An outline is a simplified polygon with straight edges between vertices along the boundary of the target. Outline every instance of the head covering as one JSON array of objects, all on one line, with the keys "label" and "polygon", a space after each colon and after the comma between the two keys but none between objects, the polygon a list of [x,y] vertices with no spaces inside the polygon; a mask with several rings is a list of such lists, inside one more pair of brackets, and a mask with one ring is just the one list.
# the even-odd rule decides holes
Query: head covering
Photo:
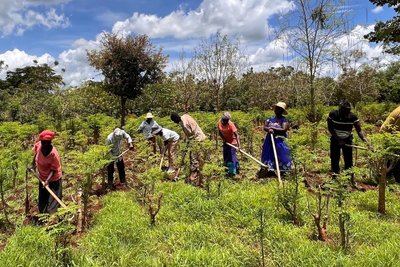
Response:
[{"label": "head covering", "polygon": [[222,116],[222,120],[230,120],[231,118],[231,114],[228,112],[224,112]]},{"label": "head covering", "polygon": [[42,141],[50,141],[54,139],[55,135],[55,133],[49,130],[46,130],[42,131],[39,135],[39,140]]},{"label": "head covering", "polygon": [[150,112],[147,113],[145,118],[147,119],[154,118],[153,114]]},{"label": "head covering", "polygon": [[119,138],[122,138],[123,136],[123,130],[119,128],[115,128],[114,132],[113,130],[114,136],[115,136]]},{"label": "head covering", "polygon": [[278,102],[278,103],[273,105],[273,107],[277,107],[275,106],[282,108],[283,110],[283,114],[287,114],[287,109],[286,111],[287,106],[286,103],[282,102]]},{"label": "head covering", "polygon": [[181,120],[181,116],[180,118],[179,114],[175,113],[171,113],[170,117],[172,121],[173,121],[177,123],[179,123]]}]

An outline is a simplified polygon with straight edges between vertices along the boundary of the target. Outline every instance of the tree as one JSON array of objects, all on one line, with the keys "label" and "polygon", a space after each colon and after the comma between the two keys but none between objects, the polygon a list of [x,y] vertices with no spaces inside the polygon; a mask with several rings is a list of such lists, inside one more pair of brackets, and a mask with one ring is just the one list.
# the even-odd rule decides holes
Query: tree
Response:
[{"label": "tree", "polygon": [[28,66],[22,68],[18,68],[13,71],[7,71],[6,80],[9,92],[12,94],[16,93],[20,90],[28,90],[31,92],[36,92],[51,93],[55,89],[63,85],[63,80],[61,75],[56,74],[54,70],[47,64],[42,64],[44,65]]},{"label": "tree", "polygon": [[400,38],[400,0],[371,0],[369,1],[378,6],[383,6],[387,4],[389,7],[393,7],[394,11],[398,14],[390,20],[384,22],[380,21],[376,23],[374,27],[374,31],[373,31],[363,37],[368,39],[372,42],[382,42],[386,48],[386,52],[393,54],[400,54],[400,44],[399,46]]},{"label": "tree", "polygon": [[18,68],[13,71],[7,71],[5,81],[0,84],[0,99],[4,99],[6,104],[5,110],[10,114],[6,116],[12,120],[18,120],[22,122],[29,122],[34,121],[41,112],[48,113],[48,110],[51,103],[51,97],[64,83],[61,75],[56,74],[54,70],[47,63],[42,65],[28,66],[22,68]]},{"label": "tree", "polygon": [[156,83],[164,76],[163,69],[168,58],[162,54],[162,49],[157,49],[150,41],[148,35],[143,35],[120,37],[112,33],[104,33],[101,42],[103,48],[99,51],[91,51],[87,53],[89,63],[97,69],[101,71],[104,76],[104,86],[106,90],[120,97],[121,111],[121,126],[125,125],[126,103],[128,99],[134,99],[140,95],[144,87],[148,84]]},{"label": "tree", "polygon": [[227,35],[222,35],[218,32],[207,40],[202,41],[200,45],[194,51],[193,63],[195,70],[195,74],[197,78],[205,80],[213,92],[215,108],[217,112],[221,110],[221,97],[223,94],[224,86],[229,77],[236,76],[241,72],[244,61],[244,57],[239,48],[239,44],[238,40],[234,41],[230,40]]},{"label": "tree", "polygon": [[354,107],[359,101],[367,102],[374,101],[378,97],[379,93],[379,85],[377,77],[377,71],[367,65],[362,65],[357,72],[357,69],[350,68],[344,71],[338,78],[338,82],[337,99],[347,99]]},{"label": "tree", "polygon": [[293,0],[296,7],[292,13],[286,16],[287,20],[283,21],[280,33],[280,38],[286,42],[289,47],[306,65],[305,71],[308,76],[309,100],[310,110],[308,116],[309,122],[318,122],[321,118],[318,113],[316,107],[317,102],[315,81],[321,71],[321,67],[330,59],[330,49],[337,38],[344,33],[345,12],[338,10],[343,4],[341,0]]}]

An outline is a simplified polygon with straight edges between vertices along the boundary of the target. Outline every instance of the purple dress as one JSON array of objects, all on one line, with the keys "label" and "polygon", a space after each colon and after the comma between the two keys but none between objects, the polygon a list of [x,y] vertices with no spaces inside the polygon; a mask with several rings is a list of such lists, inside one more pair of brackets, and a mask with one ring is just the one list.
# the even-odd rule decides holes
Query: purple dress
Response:
[{"label": "purple dress", "polygon": [[[288,147],[284,141],[284,138],[287,138],[287,134],[285,131],[283,134],[279,134],[274,133],[275,146],[277,154],[279,165],[279,169],[282,171],[287,171],[292,169],[292,161],[290,155],[290,151]],[[271,134],[267,133],[263,146],[262,151],[261,157],[261,161],[268,166],[269,170],[276,170],[276,167],[274,155],[271,139]],[[276,116],[266,119],[266,124],[270,127],[275,125],[282,127],[283,123],[285,122],[289,123],[289,121],[286,117],[276,118]]]}]

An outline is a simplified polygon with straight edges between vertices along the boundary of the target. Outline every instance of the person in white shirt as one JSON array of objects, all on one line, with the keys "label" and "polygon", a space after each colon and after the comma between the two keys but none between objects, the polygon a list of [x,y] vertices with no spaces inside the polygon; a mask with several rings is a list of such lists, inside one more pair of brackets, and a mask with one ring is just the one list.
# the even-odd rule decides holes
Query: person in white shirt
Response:
[{"label": "person in white shirt", "polygon": [[164,128],[160,127],[152,131],[152,136],[160,135],[164,141],[165,146],[168,151],[168,159],[169,165],[168,172],[171,173],[175,171],[174,166],[174,159],[175,161],[177,147],[180,136],[174,131]]},{"label": "person in white shirt", "polygon": [[146,120],[141,123],[138,129],[138,132],[142,132],[144,135],[145,139],[147,139],[152,147],[154,155],[156,152],[156,143],[155,136],[152,135],[152,130],[157,129],[160,127],[157,122],[153,119],[154,117],[152,114],[153,113],[147,113],[145,118]]},{"label": "person in white shirt", "polygon": [[[119,156],[122,152],[122,139],[126,139],[129,144],[129,149],[133,151],[132,139],[130,135],[120,128],[116,128],[113,132],[109,134],[106,140],[106,145],[112,145],[111,152],[112,156]],[[119,177],[121,185],[125,185],[126,182],[124,164],[123,158],[121,155],[116,161]],[[107,166],[108,174],[108,188],[113,190],[114,170],[114,161]]]}]

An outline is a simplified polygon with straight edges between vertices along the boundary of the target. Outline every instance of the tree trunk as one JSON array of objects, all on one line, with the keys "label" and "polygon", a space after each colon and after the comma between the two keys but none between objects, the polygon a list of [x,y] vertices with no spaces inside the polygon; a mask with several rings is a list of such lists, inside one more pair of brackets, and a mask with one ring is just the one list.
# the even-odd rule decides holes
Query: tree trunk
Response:
[{"label": "tree trunk", "polygon": [[381,169],[381,173],[378,182],[378,212],[382,214],[385,214],[385,196],[386,182],[387,162],[385,159],[382,163]]},{"label": "tree trunk", "polygon": [[120,102],[121,104],[120,116],[121,116],[120,126],[123,127],[125,124],[126,106],[126,104],[127,98],[125,96],[121,96]]}]

